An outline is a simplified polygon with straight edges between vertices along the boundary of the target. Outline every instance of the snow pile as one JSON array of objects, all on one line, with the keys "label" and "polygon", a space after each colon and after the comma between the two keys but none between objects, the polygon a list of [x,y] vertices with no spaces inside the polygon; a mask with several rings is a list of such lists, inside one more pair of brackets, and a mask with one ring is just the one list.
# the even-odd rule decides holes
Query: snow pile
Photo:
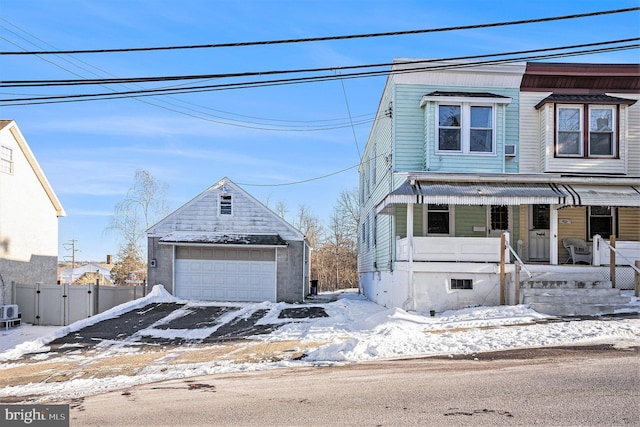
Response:
[{"label": "snow pile", "polygon": [[[345,294],[335,302],[313,305],[323,307],[328,317],[296,319],[282,319],[277,316],[283,309],[300,306],[282,303],[232,304],[237,310],[224,313],[212,327],[199,329],[161,329],[160,325],[180,316],[198,303],[177,300],[161,286],[157,286],[146,297],[114,308],[97,316],[51,331],[51,327],[45,327],[43,336],[10,348],[4,343],[12,343],[11,335],[43,327],[23,326],[3,333],[0,343],[0,361],[16,360],[26,353],[41,352],[43,358],[47,358],[48,342],[98,322],[153,303],[170,302],[183,302],[187,304],[139,333],[156,337],[196,339],[205,337],[221,326],[242,316],[249,316],[257,310],[268,310],[267,314],[257,323],[281,325],[275,331],[246,340],[247,349],[258,342],[298,341],[306,348],[313,346],[302,360],[274,362],[243,362],[239,360],[213,360],[201,363],[181,364],[165,364],[160,360],[140,370],[134,376],[120,375],[106,378],[86,379],[72,379],[65,382],[43,383],[0,388],[0,396],[53,395],[63,398],[94,394],[154,381],[220,373],[290,367],[436,355],[471,354],[479,352],[551,346],[611,344],[621,347],[640,346],[640,318],[583,320],[559,320],[535,312],[526,305],[470,308],[441,313],[435,316],[393,308],[389,309],[379,306],[354,293]],[[103,343],[106,358],[115,352],[140,351],[136,348]],[[189,346],[183,346],[175,351],[189,351]],[[77,357],[70,353],[60,359]],[[201,303],[208,305],[225,305],[213,303]]]}]

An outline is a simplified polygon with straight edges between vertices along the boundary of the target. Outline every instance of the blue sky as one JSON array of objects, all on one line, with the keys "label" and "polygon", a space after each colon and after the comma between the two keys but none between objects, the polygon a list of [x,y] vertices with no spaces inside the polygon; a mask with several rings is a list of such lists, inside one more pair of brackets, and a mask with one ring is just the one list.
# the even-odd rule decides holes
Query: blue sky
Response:
[{"label": "blue sky", "polygon": [[[101,261],[118,250],[117,235],[104,233],[115,207],[131,187],[136,169],[148,169],[158,180],[169,184],[168,202],[176,209],[226,175],[269,206],[285,202],[292,216],[302,203],[323,222],[330,216],[341,191],[357,188],[359,154],[364,148],[386,77],[369,78],[157,97],[39,105],[0,107],[0,118],[16,120],[68,214],[59,221],[59,259],[71,255],[62,244],[76,239],[77,259]],[[283,1],[55,0],[0,0],[0,51],[67,50],[213,44],[413,30],[557,16],[639,6],[638,1],[455,1]],[[344,66],[391,62],[395,57],[438,58],[514,51],[640,37],[640,13],[636,12],[572,20],[494,28],[387,37],[262,46],[148,52],[34,56],[0,55],[0,80],[61,79],[209,74]],[[639,62],[638,49],[555,60],[567,62]],[[108,91],[94,86],[70,89],[26,88],[1,88],[1,99],[19,95]],[[349,114],[357,125],[349,126]]]}]

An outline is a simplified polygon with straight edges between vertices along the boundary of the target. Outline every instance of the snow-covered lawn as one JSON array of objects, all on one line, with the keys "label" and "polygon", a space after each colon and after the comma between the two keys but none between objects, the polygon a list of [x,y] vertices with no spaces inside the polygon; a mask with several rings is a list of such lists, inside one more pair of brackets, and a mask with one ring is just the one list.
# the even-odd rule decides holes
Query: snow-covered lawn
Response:
[{"label": "snow-covered lawn", "polygon": [[[271,311],[258,322],[283,324],[280,328],[268,334],[256,336],[242,344],[235,343],[234,354],[243,354],[238,345],[247,349],[260,344],[264,346],[284,342],[296,343],[306,356],[296,360],[284,358],[248,361],[244,358],[216,358],[214,349],[220,345],[212,345],[205,360],[192,358],[190,363],[166,363],[186,352],[197,350],[185,345],[157,355],[146,355],[153,361],[126,374],[92,378],[78,378],[0,387],[0,397],[39,396],[44,398],[68,399],[160,380],[218,373],[363,361],[436,355],[471,354],[479,352],[550,346],[613,344],[620,347],[640,346],[640,319],[636,318],[555,321],[524,306],[478,307],[440,313],[433,317],[426,313],[407,312],[397,308],[387,309],[370,302],[355,292],[343,293],[337,301],[320,304],[329,317],[302,319],[278,319],[278,312],[294,305],[281,303],[258,303],[254,307]],[[23,356],[28,353],[37,353],[41,360],[50,362],[47,344],[53,340],[105,319],[157,302],[180,302],[158,285],[147,297],[114,308],[108,311],[65,327],[45,327],[26,325],[0,332],[0,370],[18,369],[25,364]],[[93,355],[91,360],[144,351],[130,346],[107,345],[98,349],[103,355]],[[71,353],[55,356],[55,363],[76,362],[82,355]],[[183,337],[189,337],[194,331],[182,330]],[[253,304],[247,304],[242,310],[251,311]]]}]

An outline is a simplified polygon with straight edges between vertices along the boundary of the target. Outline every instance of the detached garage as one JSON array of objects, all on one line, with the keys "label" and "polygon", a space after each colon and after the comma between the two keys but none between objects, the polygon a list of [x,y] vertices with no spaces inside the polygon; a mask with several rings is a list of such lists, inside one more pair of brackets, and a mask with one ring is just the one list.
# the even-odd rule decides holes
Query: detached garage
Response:
[{"label": "detached garage", "polygon": [[148,230],[148,285],[162,284],[170,292],[181,299],[213,301],[243,301],[298,302],[303,301],[308,292],[309,249],[304,235],[228,179],[224,178]]}]

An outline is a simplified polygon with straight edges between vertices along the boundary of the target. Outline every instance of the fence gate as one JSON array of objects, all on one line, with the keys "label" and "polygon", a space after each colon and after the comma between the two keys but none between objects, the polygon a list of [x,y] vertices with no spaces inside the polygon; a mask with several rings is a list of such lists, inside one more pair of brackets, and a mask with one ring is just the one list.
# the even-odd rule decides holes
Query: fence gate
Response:
[{"label": "fence gate", "polygon": [[12,283],[13,303],[18,305],[23,322],[38,325],[65,326],[107,310],[115,306],[144,296],[144,286],[98,286],[94,284],[76,285],[65,284],[59,285],[37,284],[24,284]]}]

